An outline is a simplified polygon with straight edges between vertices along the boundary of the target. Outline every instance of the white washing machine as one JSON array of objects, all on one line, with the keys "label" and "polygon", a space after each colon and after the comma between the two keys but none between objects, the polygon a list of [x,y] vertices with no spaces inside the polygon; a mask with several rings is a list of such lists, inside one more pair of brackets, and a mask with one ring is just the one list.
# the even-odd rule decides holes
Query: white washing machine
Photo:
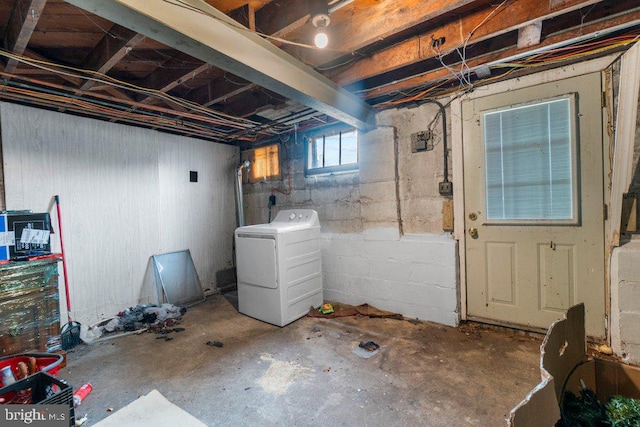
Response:
[{"label": "white washing machine", "polygon": [[279,211],[272,223],[240,227],[235,230],[236,256],[239,312],[249,316],[282,327],[307,314],[310,307],[318,307],[323,303],[320,239],[320,224],[316,211],[307,209]]}]

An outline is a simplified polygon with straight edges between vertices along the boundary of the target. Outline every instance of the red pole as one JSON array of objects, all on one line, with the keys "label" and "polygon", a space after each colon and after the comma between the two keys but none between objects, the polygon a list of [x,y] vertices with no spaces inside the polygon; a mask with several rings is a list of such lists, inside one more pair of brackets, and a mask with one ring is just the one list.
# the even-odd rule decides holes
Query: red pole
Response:
[{"label": "red pole", "polygon": [[67,308],[68,322],[71,323],[72,322],[71,311],[71,306],[69,290],[68,281],[66,262],[63,239],[61,213],[59,200],[59,196],[55,194],[55,201],[57,209],[58,225],[59,230],[61,251],[62,257],[63,275],[64,279],[66,302]]}]

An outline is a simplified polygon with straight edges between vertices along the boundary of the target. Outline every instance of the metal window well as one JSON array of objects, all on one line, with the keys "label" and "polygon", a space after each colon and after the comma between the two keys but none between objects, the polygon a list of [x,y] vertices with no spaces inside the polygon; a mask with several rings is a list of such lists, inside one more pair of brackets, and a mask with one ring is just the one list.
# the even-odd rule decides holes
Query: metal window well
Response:
[{"label": "metal window well", "polygon": [[204,294],[189,250],[168,253],[152,256],[157,295],[159,304],[165,302],[180,306],[188,306],[193,305],[204,300]]}]

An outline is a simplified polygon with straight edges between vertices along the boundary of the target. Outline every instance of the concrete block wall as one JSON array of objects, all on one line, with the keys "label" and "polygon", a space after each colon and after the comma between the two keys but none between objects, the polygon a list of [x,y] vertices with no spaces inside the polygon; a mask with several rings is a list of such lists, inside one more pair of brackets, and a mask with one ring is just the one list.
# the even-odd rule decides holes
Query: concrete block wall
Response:
[{"label": "concrete block wall", "polygon": [[[444,157],[442,127],[442,118],[438,116],[439,108],[433,104],[426,104],[417,108],[394,110],[389,110],[380,114],[379,122],[393,126],[397,130],[398,148],[399,185],[400,209],[404,233],[442,233],[442,218],[441,214],[443,197],[439,194],[438,183],[444,180]],[[431,129],[433,133],[434,150],[414,153],[411,148],[411,134]],[[451,161],[449,157],[449,169],[451,172]],[[452,146],[449,142],[449,153]],[[450,135],[450,127],[446,130]]]},{"label": "concrete block wall", "polygon": [[612,347],[615,353],[621,356],[625,361],[635,364],[640,364],[640,235],[634,235],[631,241],[613,250],[611,264],[612,287],[611,292],[611,333]]},{"label": "concrete block wall", "polygon": [[452,326],[458,324],[457,303],[456,268],[454,261],[456,256],[456,244],[454,240],[442,235],[406,235],[401,237],[391,229],[373,229],[361,234],[322,234],[322,252],[324,291],[325,299],[356,305],[366,303],[410,317],[422,319]]},{"label": "concrete block wall", "polygon": [[[438,192],[438,184],[443,178],[443,151],[440,118],[432,126],[436,145],[433,151],[412,153],[410,134],[426,129],[439,111],[431,104],[412,109],[390,110],[378,114],[378,127],[372,131],[359,134],[359,172],[304,177],[304,140],[302,136],[290,137],[281,150],[283,175],[280,181],[244,185],[245,217],[247,224],[266,223],[268,218],[268,197],[274,191],[277,205],[272,212],[272,219],[278,209],[306,208],[318,211],[322,227],[323,273],[325,299],[352,304],[366,303],[410,317],[451,325],[457,324],[460,318],[457,273],[457,243],[451,235],[442,231],[442,197]],[[291,192],[288,187],[287,170],[291,172]],[[285,189],[286,195],[272,189]]]}]

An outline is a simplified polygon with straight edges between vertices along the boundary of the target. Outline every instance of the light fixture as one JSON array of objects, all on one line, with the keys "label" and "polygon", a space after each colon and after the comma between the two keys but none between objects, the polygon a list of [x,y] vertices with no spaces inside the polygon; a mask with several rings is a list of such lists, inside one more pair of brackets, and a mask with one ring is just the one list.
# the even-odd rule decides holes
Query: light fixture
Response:
[{"label": "light fixture", "polygon": [[328,44],[329,40],[325,29],[330,23],[330,19],[328,10],[326,7],[323,9],[316,10],[312,16],[311,21],[313,25],[317,28],[316,34],[314,38],[314,44],[319,48],[325,48]]}]

